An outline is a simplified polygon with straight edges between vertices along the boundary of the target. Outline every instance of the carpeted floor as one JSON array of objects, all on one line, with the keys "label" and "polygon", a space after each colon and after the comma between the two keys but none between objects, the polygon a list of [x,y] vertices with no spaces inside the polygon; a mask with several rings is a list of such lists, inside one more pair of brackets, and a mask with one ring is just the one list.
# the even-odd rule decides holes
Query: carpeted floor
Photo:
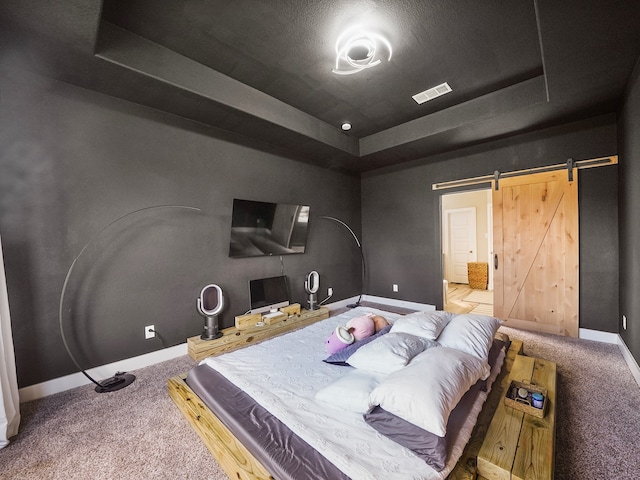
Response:
[{"label": "carpeted floor", "polygon": [[500,327],[509,337],[523,339],[525,354],[547,359],[556,362],[558,370],[557,399],[555,479],[587,479],[617,480],[638,478],[640,470],[640,457],[636,448],[640,443],[640,388],[631,373],[617,345],[613,345],[546,334],[526,332],[510,328]]},{"label": "carpeted floor", "polygon": [[166,385],[167,378],[191,369],[195,364],[188,355],[133,372],[137,377],[134,383],[119,392],[97,394],[90,385],[22,404],[22,419],[19,432],[8,446],[0,451],[0,480],[60,479],[112,479],[125,480],[158,479],[200,479],[221,480],[227,477],[169,398]]},{"label": "carpeted floor", "polygon": [[[0,479],[22,480],[33,479],[203,479],[216,480],[227,478],[169,398],[166,389],[166,379],[192,367],[195,363],[187,356],[136,371],[137,380],[124,390],[108,394],[96,394],[90,385],[22,405],[22,421],[19,433],[6,448],[0,451]],[[526,354],[555,361],[558,365],[558,408],[555,480],[594,479],[636,479],[640,470],[640,457],[636,449],[640,442],[640,392],[617,346],[502,328],[510,337],[523,339]]]}]

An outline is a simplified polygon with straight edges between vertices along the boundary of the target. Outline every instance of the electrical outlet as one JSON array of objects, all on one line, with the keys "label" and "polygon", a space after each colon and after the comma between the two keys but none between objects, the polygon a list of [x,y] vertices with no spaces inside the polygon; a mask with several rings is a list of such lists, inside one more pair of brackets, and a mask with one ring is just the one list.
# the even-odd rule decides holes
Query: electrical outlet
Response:
[{"label": "electrical outlet", "polygon": [[329,287],[327,291],[328,292],[328,296],[332,296],[333,295],[333,291],[332,287]]},{"label": "electrical outlet", "polygon": [[393,292],[397,292],[399,291],[398,286],[397,284],[393,284],[392,286]]},{"label": "electrical outlet", "polygon": [[627,328],[627,319],[626,315],[622,315],[622,325],[624,330],[628,329]]},{"label": "electrical outlet", "polygon": [[149,325],[144,327],[145,335],[145,339],[150,339],[155,337],[155,329],[154,325]]}]

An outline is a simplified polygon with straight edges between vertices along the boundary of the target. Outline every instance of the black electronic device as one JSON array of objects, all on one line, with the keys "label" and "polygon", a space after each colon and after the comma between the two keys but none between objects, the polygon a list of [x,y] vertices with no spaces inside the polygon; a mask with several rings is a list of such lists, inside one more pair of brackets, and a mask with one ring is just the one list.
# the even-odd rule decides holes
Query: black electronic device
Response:
[{"label": "black electronic device", "polygon": [[307,237],[310,206],[300,205],[254,201],[250,200],[234,199],[233,204],[230,239],[229,256],[234,258],[293,254],[300,254],[305,252]]},{"label": "black electronic device", "polygon": [[286,275],[266,278],[256,279],[249,281],[250,308],[250,313],[254,314],[271,311],[275,311],[279,308],[289,305],[289,292],[287,279]]}]

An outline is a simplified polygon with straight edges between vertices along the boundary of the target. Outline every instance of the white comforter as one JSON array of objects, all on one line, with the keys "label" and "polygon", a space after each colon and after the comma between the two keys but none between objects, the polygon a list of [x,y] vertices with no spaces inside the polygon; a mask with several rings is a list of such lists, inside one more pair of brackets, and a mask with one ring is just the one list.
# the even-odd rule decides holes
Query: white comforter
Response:
[{"label": "white comforter", "polygon": [[[314,395],[319,390],[346,373],[352,367],[336,366],[321,362],[327,355],[324,350],[324,341],[337,325],[343,325],[351,318],[370,312],[382,315],[392,323],[399,315],[366,307],[359,307],[340,315],[259,344],[220,356],[207,358],[202,362],[218,371],[248,394],[352,479],[411,479],[432,480],[445,478],[450,473],[470,436],[473,424],[468,425],[459,437],[458,442],[444,470],[437,472],[409,450],[379,434],[364,422],[361,414],[342,411],[315,400]],[[481,397],[475,406],[476,415],[486,398],[486,393],[481,393]],[[498,372],[492,372],[493,379]]]}]

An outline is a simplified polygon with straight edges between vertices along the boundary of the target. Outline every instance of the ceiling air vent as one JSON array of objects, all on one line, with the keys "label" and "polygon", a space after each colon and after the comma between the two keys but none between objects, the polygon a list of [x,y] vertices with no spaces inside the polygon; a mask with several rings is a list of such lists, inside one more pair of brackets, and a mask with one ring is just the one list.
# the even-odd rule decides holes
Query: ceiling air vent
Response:
[{"label": "ceiling air vent", "polygon": [[450,87],[447,82],[444,83],[419,93],[411,97],[419,104],[421,104],[425,102],[433,99],[443,95],[452,91],[451,87]]}]

